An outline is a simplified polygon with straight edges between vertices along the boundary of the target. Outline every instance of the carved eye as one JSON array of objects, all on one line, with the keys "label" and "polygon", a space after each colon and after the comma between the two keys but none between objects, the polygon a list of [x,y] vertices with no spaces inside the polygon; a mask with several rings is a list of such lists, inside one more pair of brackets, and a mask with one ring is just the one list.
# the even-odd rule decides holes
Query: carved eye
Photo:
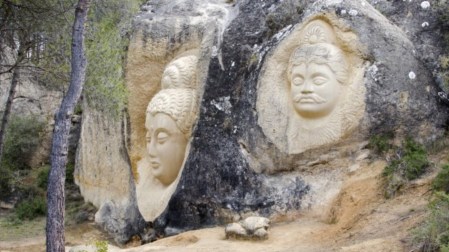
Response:
[{"label": "carved eye", "polygon": [[317,77],[313,79],[313,83],[317,85],[321,85],[326,83],[328,80],[328,79],[321,77]]},{"label": "carved eye", "polygon": [[165,132],[159,132],[157,135],[157,139],[158,143],[162,144],[163,143],[168,139],[169,135]]},{"label": "carved eye", "polygon": [[147,144],[148,143],[152,142],[151,141],[151,136],[150,132],[147,132],[146,137]]},{"label": "carved eye", "polygon": [[293,84],[297,86],[303,84],[304,80],[303,79],[299,77],[295,77],[292,82],[293,82]]}]

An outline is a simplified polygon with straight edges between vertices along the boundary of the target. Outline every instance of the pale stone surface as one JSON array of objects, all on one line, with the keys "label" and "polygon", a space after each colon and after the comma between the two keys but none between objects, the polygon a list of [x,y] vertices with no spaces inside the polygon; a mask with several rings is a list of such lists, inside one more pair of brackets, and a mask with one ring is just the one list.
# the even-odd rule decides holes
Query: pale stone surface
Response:
[{"label": "pale stone surface", "polygon": [[227,239],[232,238],[236,238],[236,239],[240,237],[245,237],[247,234],[246,230],[243,228],[241,224],[237,223],[231,223],[226,226],[225,231],[226,237]]},{"label": "pale stone surface", "polygon": [[364,103],[363,62],[360,57],[361,46],[357,44],[357,36],[349,31],[345,33],[335,28],[340,22],[337,17],[331,15],[315,17],[299,26],[281,43],[269,57],[259,79],[259,94],[257,102],[257,108],[259,115],[258,122],[267,137],[280,149],[291,154],[304,152],[309,149],[336,143],[351,132],[358,124],[362,117],[365,107]]},{"label": "pale stone surface", "polygon": [[260,240],[264,240],[268,239],[268,231],[270,220],[266,218],[262,217],[257,217],[251,216],[242,221],[235,223],[228,224],[225,229],[226,238],[229,239]]},{"label": "pale stone surface", "polygon": [[249,217],[242,221],[242,225],[245,229],[251,231],[249,232],[254,232],[259,229],[267,229],[269,228],[270,220],[266,218],[262,217]]},{"label": "pale stone surface", "polygon": [[[184,163],[190,150],[191,132],[197,118],[198,108],[203,94],[213,45],[220,42],[215,40],[221,33],[230,14],[222,3],[198,1],[191,1],[187,3],[182,1],[174,1],[171,7],[178,6],[186,13],[175,14],[162,2],[154,1],[148,3],[136,19],[135,24],[136,28],[129,47],[126,79],[127,85],[130,91],[128,111],[130,120],[130,143],[128,149],[136,183],[137,199],[140,211],[146,221],[154,221],[166,208],[171,196],[176,189],[183,170]],[[150,130],[144,126],[154,126],[151,118],[161,113],[167,114],[175,121],[178,128],[184,135],[185,139],[180,139],[173,147],[178,149],[178,154],[167,164],[172,172],[165,179],[155,166],[161,166],[160,162],[151,157],[156,152],[149,140],[154,140],[156,136],[145,138]],[[158,151],[159,160],[165,152],[171,154],[170,150]],[[154,9],[159,15],[167,12],[171,15],[154,17]],[[163,106],[170,106],[178,109],[168,109]],[[196,11],[190,12],[194,5]],[[178,38],[175,41],[169,38]]]},{"label": "pale stone surface", "polygon": [[120,243],[124,243],[133,235],[143,229],[144,223],[138,211],[135,190],[130,162],[126,152],[125,137],[121,132],[126,132],[126,123],[122,122],[117,118],[104,115],[100,112],[90,108],[84,104],[81,135],[76,157],[74,178],[86,202],[90,202],[96,206],[99,210],[95,216],[95,219],[103,228],[111,233],[116,241]]},{"label": "pale stone surface", "polygon": [[147,147],[145,152],[137,167],[137,198],[139,209],[146,221],[153,221],[164,210],[179,180],[186,154],[189,149],[187,145],[190,138],[192,126],[196,119],[198,111],[196,102],[197,70],[198,58],[193,55],[181,56],[168,64],[163,74],[161,84],[162,89],[152,98],[147,108],[145,126],[147,132],[145,140]]}]

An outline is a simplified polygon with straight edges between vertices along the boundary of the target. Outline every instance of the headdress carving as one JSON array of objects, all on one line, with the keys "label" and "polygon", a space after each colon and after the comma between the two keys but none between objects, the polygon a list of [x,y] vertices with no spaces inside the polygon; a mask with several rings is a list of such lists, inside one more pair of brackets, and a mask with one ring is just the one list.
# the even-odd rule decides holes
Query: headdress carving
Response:
[{"label": "headdress carving", "polygon": [[163,73],[161,85],[163,89],[154,96],[148,105],[147,112],[154,116],[157,113],[164,113],[170,116],[174,120],[181,131],[188,137],[190,136],[192,125],[196,118],[197,113],[196,104],[196,76],[198,59],[194,56],[185,56],[177,59],[169,64]]}]

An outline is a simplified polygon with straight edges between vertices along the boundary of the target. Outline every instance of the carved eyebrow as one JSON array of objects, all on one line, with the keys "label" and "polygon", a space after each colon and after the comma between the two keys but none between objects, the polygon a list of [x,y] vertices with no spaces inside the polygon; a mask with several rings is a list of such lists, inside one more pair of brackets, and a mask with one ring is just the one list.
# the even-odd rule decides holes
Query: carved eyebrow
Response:
[{"label": "carved eyebrow", "polygon": [[301,73],[297,73],[292,75],[292,80],[297,77],[299,77],[303,79],[304,79],[304,77]]},{"label": "carved eyebrow", "polygon": [[328,79],[330,79],[330,77],[326,74],[320,72],[316,72],[311,75],[312,78],[321,77]]}]

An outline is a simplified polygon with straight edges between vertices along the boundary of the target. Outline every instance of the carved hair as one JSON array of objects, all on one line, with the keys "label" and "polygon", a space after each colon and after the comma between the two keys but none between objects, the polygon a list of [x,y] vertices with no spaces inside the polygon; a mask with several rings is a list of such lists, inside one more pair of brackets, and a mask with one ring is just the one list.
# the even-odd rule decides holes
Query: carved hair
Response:
[{"label": "carved hair", "polygon": [[189,137],[191,132],[191,127],[196,117],[196,111],[195,107],[196,103],[195,98],[195,91],[192,89],[164,89],[155,95],[149,104],[147,108],[147,112],[153,116],[157,113],[163,113],[169,115],[176,123],[179,129],[183,132],[186,137]]},{"label": "carved hair", "polygon": [[192,125],[195,120],[197,115],[196,102],[196,93],[195,89],[196,85],[196,76],[198,59],[194,56],[186,56],[175,60],[168,65],[163,74],[162,79],[162,90],[153,97],[147,107],[147,114],[151,114],[153,116],[157,113],[163,113],[169,115],[175,122],[178,127],[184,134],[186,138],[190,137]]},{"label": "carved hair", "polygon": [[175,88],[188,88],[195,89],[196,85],[196,75],[198,58],[194,56],[187,56],[178,59],[170,63],[165,70],[162,77],[162,89]]},{"label": "carved hair", "polygon": [[306,64],[315,63],[321,65],[327,65],[334,73],[339,83],[344,85],[349,83],[349,74],[348,63],[345,56],[343,51],[341,49],[334,45],[326,43],[317,43],[315,44],[305,44],[300,46],[293,54],[289,61],[288,74],[289,81],[291,81],[291,72],[293,67],[302,64]]}]

